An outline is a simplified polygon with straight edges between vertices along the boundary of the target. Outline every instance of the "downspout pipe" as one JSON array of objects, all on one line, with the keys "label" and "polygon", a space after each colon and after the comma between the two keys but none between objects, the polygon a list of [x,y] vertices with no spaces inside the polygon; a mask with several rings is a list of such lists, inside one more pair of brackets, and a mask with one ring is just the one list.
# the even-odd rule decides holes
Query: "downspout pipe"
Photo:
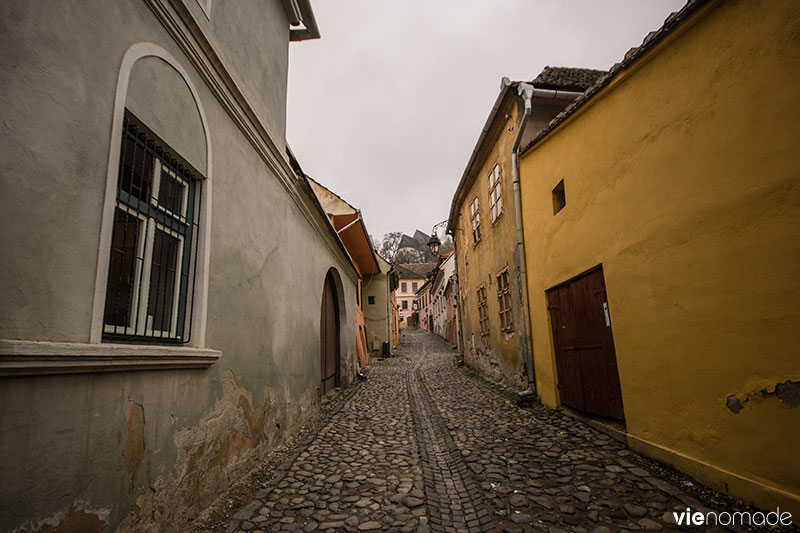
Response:
[{"label": "downspout pipe", "polygon": [[535,90],[532,85],[521,82],[518,86],[518,93],[524,100],[524,110],[520,121],[512,148],[511,160],[517,240],[515,253],[517,254],[519,263],[518,272],[518,286],[520,290],[520,307],[522,315],[522,338],[524,349],[527,372],[528,388],[518,394],[521,401],[529,400],[536,397],[536,388],[533,361],[530,346],[528,330],[526,260],[524,252],[522,235],[520,189],[518,150],[524,132],[526,123],[532,111],[532,100]]},{"label": "downspout pipe", "polygon": [[515,252],[518,256],[519,264],[518,272],[519,276],[518,285],[520,289],[520,305],[522,316],[522,338],[524,347],[528,384],[527,389],[519,393],[520,400],[524,401],[536,397],[535,376],[531,350],[531,344],[528,331],[528,313],[526,263],[522,233],[519,164],[519,148],[527,121],[532,112],[532,98],[537,98],[574,100],[584,93],[578,92],[543,89],[536,88],[527,83],[519,83],[517,87],[518,95],[523,98],[524,109],[512,148],[511,159],[515,212],[517,242]]},{"label": "downspout pipe", "polygon": [[449,232],[453,239],[455,261],[453,278],[456,304],[456,321],[458,344],[458,351],[460,358],[457,364],[462,365],[464,361],[464,349],[462,330],[462,314],[460,296],[459,285],[458,264],[457,260],[458,256],[458,241],[455,234],[455,230]]}]

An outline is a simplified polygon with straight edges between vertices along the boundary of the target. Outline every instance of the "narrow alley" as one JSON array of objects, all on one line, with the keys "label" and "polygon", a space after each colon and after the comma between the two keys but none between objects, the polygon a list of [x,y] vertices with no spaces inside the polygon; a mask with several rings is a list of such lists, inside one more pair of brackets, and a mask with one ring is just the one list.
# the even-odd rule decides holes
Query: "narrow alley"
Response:
[{"label": "narrow alley", "polygon": [[800,1],[659,0],[485,2],[481,1],[153,0],[95,1],[3,0],[0,4],[0,154],[0,382],[0,533],[226,533],[275,531],[536,532],[705,531],[800,532],[800,150]]},{"label": "narrow alley", "polygon": [[421,329],[407,328],[396,357],[377,360],[370,367],[367,381],[343,391],[314,436],[291,452],[249,503],[244,503],[226,524],[196,526],[195,531],[551,531],[591,531],[595,533],[630,530],[677,531],[672,512],[713,507],[718,496],[709,492],[711,501],[700,501],[666,480],[662,469],[635,454],[610,437],[559,412],[544,407],[516,408],[508,396],[462,371],[455,364],[454,352],[438,337]]}]

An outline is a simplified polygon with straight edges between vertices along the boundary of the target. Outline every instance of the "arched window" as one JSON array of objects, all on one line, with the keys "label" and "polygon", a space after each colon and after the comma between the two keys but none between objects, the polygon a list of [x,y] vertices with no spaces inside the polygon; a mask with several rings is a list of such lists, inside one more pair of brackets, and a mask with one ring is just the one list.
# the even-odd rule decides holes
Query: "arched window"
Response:
[{"label": "arched window", "polygon": [[183,343],[188,340],[191,328],[192,310],[189,299],[194,290],[200,197],[202,193],[202,175],[130,112],[126,109],[122,132],[119,169],[103,323],[103,339],[113,341],[133,340]]}]

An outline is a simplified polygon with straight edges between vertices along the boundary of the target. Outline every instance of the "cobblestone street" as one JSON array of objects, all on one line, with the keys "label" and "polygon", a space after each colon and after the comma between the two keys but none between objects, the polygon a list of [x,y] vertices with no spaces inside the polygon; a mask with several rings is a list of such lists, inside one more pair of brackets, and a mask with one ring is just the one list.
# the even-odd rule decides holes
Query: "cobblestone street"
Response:
[{"label": "cobblestone street", "polygon": [[506,396],[454,366],[454,352],[439,338],[421,330],[406,329],[396,357],[371,362],[367,382],[342,392],[344,399],[331,411],[317,433],[292,453],[254,500],[241,507],[223,531],[549,531],[615,532],[628,530],[669,531],[682,529],[673,524],[672,510],[704,509],[714,504],[701,502],[658,475],[661,470],[606,435],[559,412],[542,407],[519,408]]}]

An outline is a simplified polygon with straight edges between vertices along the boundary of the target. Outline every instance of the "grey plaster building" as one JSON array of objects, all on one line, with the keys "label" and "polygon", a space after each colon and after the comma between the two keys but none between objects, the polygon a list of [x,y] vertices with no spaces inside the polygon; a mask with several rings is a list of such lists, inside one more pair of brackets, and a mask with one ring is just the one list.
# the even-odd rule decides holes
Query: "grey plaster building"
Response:
[{"label": "grey plaster building", "polygon": [[288,42],[320,36],[308,0],[225,2],[217,0],[168,0],[55,2],[12,0],[0,3],[1,132],[0,259],[0,461],[0,530],[57,531],[77,526],[84,531],[139,530],[181,531],[192,517],[319,408],[322,361],[335,365],[336,384],[347,385],[355,371],[353,302],[358,274],[285,144]]}]

